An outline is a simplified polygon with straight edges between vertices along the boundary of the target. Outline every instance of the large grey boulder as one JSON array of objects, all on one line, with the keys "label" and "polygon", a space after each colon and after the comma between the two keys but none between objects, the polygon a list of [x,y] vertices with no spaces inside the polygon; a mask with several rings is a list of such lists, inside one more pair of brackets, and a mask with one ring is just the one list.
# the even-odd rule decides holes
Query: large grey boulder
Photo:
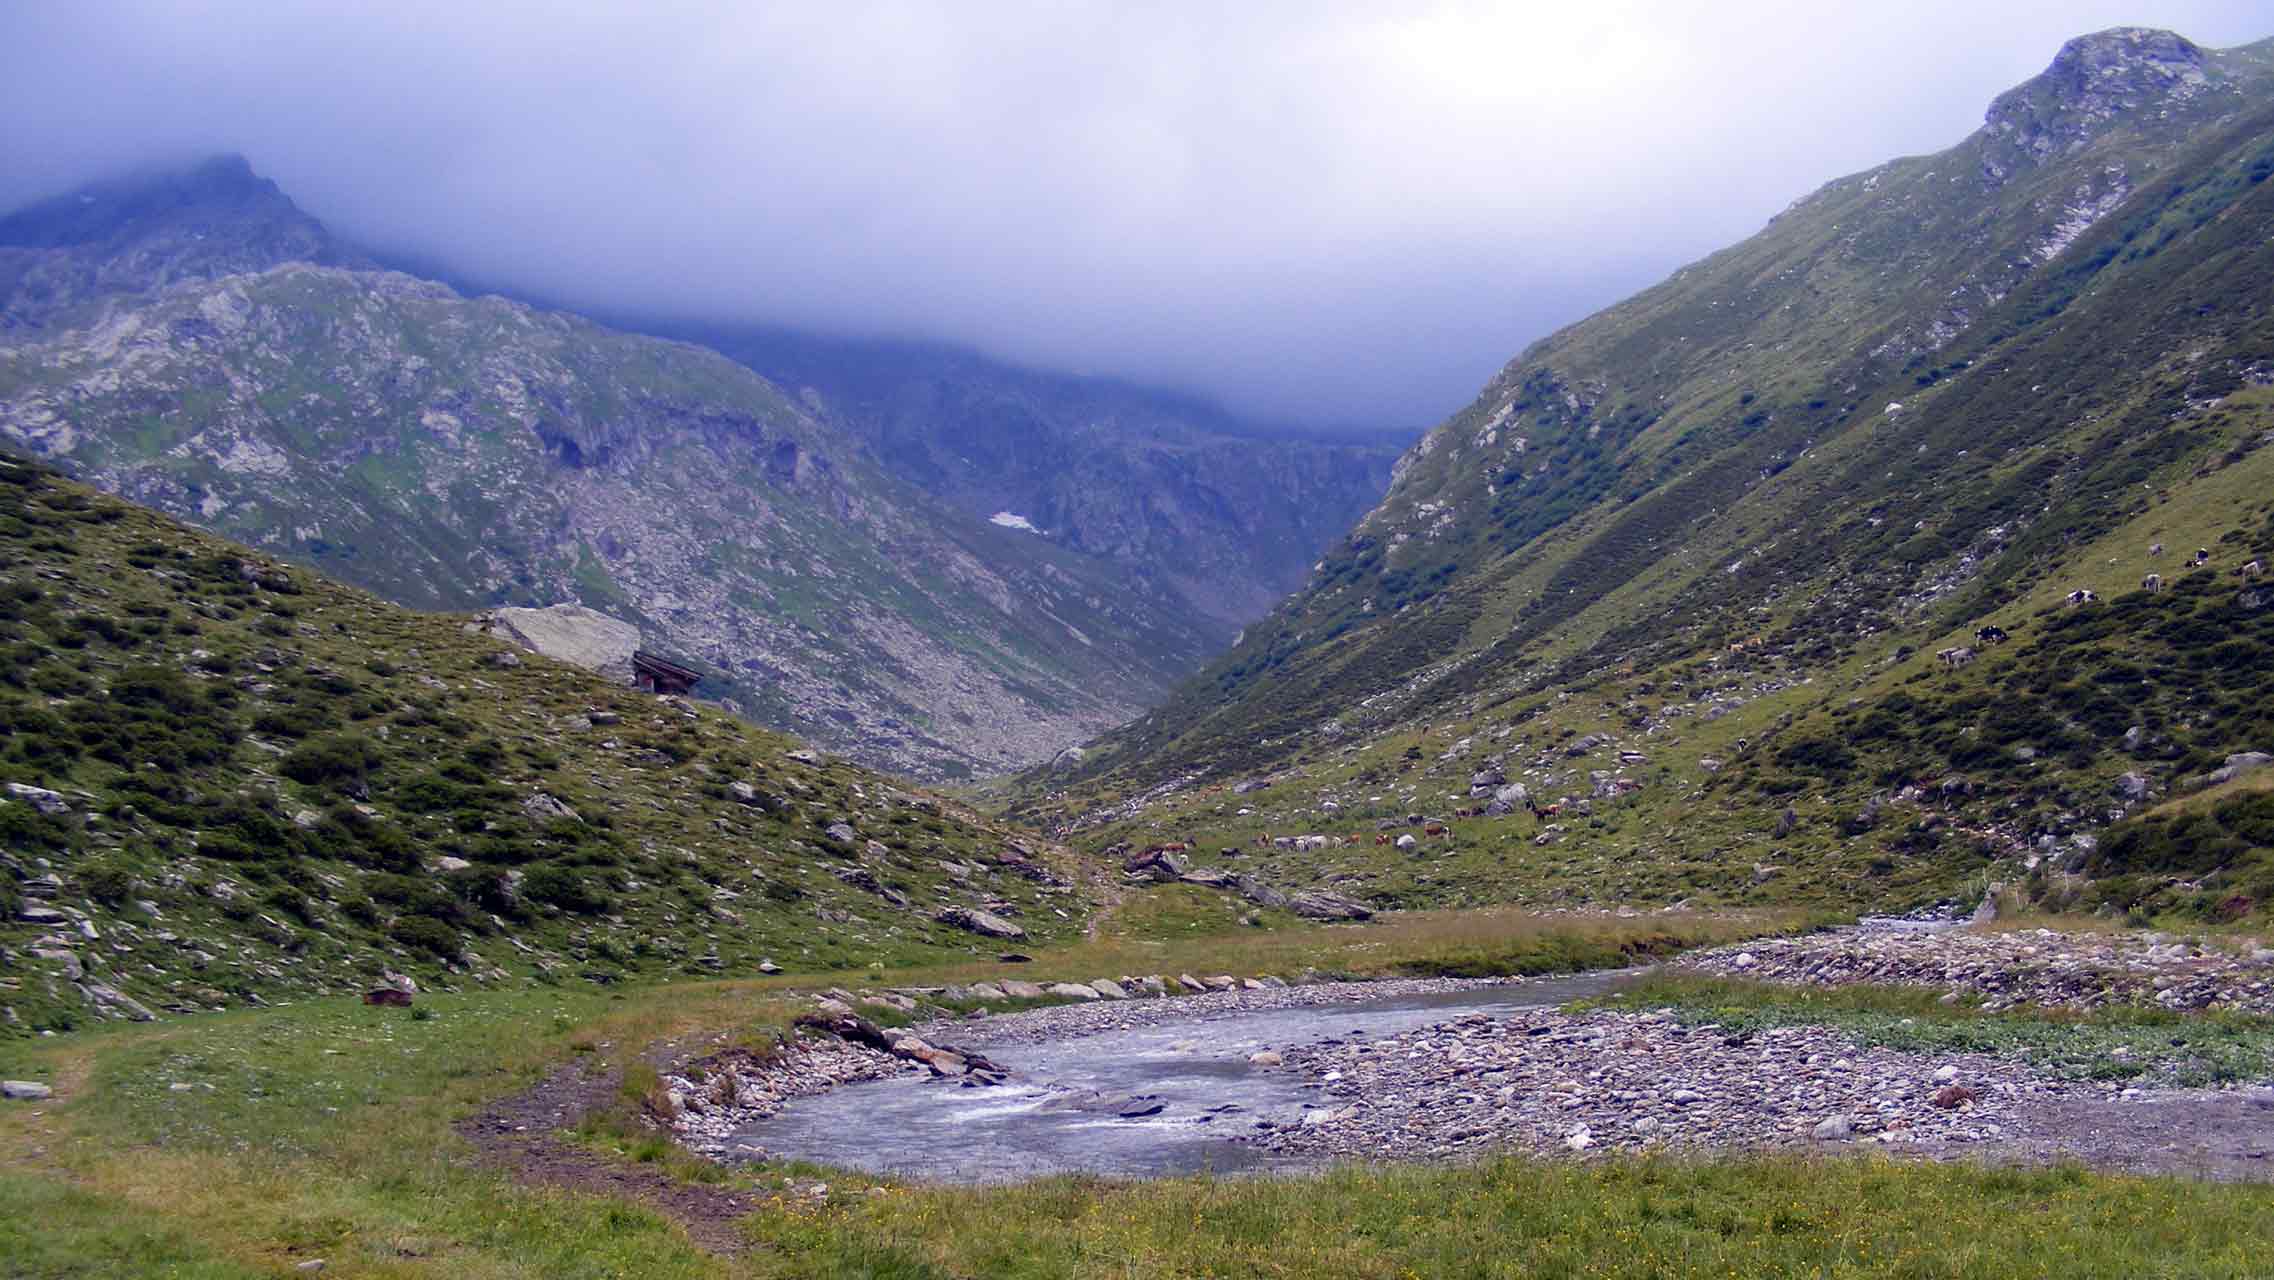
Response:
[{"label": "large grey boulder", "polygon": [[1497,788],[1485,811],[1487,817],[1508,816],[1529,799],[1528,789],[1522,783],[1511,783]]},{"label": "large grey boulder", "polygon": [[9,798],[28,804],[43,814],[58,815],[69,811],[69,804],[61,794],[52,790],[20,783],[11,782],[4,785]]},{"label": "large grey boulder", "polygon": [[1001,917],[977,908],[950,906],[940,910],[934,918],[939,922],[994,938],[1014,940],[1027,936],[1023,928]]},{"label": "large grey boulder", "polygon": [[1296,914],[1306,918],[1331,921],[1342,920],[1366,920],[1373,914],[1371,908],[1348,898],[1321,890],[1310,890],[1293,895],[1288,905]]},{"label": "large grey boulder", "polygon": [[1124,862],[1125,872],[1130,875],[1144,877],[1160,883],[1172,883],[1184,875],[1186,870],[1185,864],[1172,853],[1164,850],[1146,850],[1133,855]]},{"label": "large grey boulder", "polygon": [[1283,909],[1289,905],[1289,897],[1282,892],[1250,876],[1234,876],[1232,883],[1234,890],[1249,901],[1266,908]]},{"label": "large grey boulder", "polygon": [[2264,752],[2248,751],[2227,756],[2222,768],[2212,771],[2208,776],[2209,785],[2222,784],[2242,775],[2265,767],[2274,761],[2274,756]]},{"label": "large grey boulder", "polygon": [[497,608],[483,618],[491,632],[534,652],[594,672],[619,683],[633,683],[632,657],[640,646],[641,634],[638,626],[575,603],[541,608]]},{"label": "large grey boulder", "polygon": [[573,807],[546,792],[534,792],[525,797],[521,807],[526,815],[541,822],[560,820],[582,822],[581,817]]}]

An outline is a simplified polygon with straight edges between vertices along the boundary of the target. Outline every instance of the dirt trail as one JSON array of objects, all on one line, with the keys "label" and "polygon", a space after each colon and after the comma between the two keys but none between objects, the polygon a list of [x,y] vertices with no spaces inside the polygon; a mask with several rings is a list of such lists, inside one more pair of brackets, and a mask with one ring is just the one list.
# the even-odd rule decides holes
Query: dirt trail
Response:
[{"label": "dirt trail", "polygon": [[556,1135],[589,1113],[610,1104],[620,1084],[617,1072],[574,1062],[551,1073],[533,1089],[497,1102],[457,1128],[474,1145],[483,1163],[509,1174],[518,1182],[634,1201],[678,1223],[695,1243],[712,1252],[731,1256],[748,1252],[753,1245],[736,1224],[757,1206],[749,1194],[726,1188],[680,1182],[660,1168],[606,1157],[574,1146]]}]

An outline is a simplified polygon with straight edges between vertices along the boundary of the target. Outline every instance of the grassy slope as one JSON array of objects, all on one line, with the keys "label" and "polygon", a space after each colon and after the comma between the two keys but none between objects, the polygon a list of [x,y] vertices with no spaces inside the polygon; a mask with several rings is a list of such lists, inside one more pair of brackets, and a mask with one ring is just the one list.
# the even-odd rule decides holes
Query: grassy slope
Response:
[{"label": "grassy slope", "polygon": [[[978,939],[930,920],[938,906],[1000,900],[1042,941],[1076,933],[1087,910],[1080,893],[1030,880],[1004,863],[1021,846],[1047,865],[1049,850],[956,804],[842,763],[792,756],[796,744],[704,708],[656,700],[532,655],[503,668],[504,647],[446,617],[416,614],[259,557],[28,465],[0,462],[0,780],[60,791],[70,811],[50,817],[21,799],[0,805],[0,941],[9,1032],[75,1024],[94,1012],[65,976],[72,963],[152,1008],[193,1010],[370,985],[387,968],[453,987],[743,972],[769,954],[790,970],[848,969],[973,951]],[[20,907],[62,909],[76,918],[59,926],[17,921]],[[538,795],[566,804],[574,818],[529,809]],[[846,878],[906,894],[905,908]],[[737,802],[734,782],[754,787],[761,805]],[[849,844],[826,834],[839,821],[857,832]]]},{"label": "grassy slope", "polygon": [[[2274,118],[2264,113],[2265,49],[2228,63],[2236,95],[2111,129],[2077,157],[1986,188],[1974,178],[1996,138],[1834,182],[1758,236],[1530,350],[1408,460],[1405,477],[1312,584],[1170,705],[1109,738],[1077,777],[1034,777],[1004,792],[1015,812],[1114,840],[1186,835],[1207,848],[1245,845],[1256,833],[1344,832],[1414,812],[1451,820],[1478,760],[1505,754],[1511,777],[1581,813],[1543,847],[1529,818],[1461,823],[1444,858],[1391,856],[1371,846],[1271,858],[1287,878],[1345,879],[1387,904],[1514,900],[1919,902],[2001,874],[2050,835],[2050,868],[2148,874],[2104,894],[2114,905],[2202,912],[2212,905],[2163,871],[2083,857],[2120,773],[2139,769],[2164,794],[2236,751],[2270,747],[2267,617],[2238,571],[2271,548],[2274,327],[2263,283],[2274,276]],[[2133,194],[2039,270],[2013,266],[2059,219],[2079,181],[2129,172]],[[2220,872],[2215,901],[2262,900],[2266,843],[2232,831],[2185,870]],[[1857,817],[1914,782],[1958,775],[1972,787],[1961,802]],[[1931,656],[1993,622],[2017,638],[1970,668],[1946,672]],[[2177,582],[2193,547],[2213,548],[2212,572],[2160,597],[2122,599],[2151,570]],[[2047,611],[2080,586],[2113,606],[2088,622]],[[1518,768],[1595,733],[1612,743],[1555,767]],[[1930,349],[1923,334],[1961,297],[1968,325]],[[1239,799],[1214,784],[1248,773],[1280,783]],[[1625,777],[1641,789],[1604,797],[1590,771]],[[2147,719],[2150,749],[2122,750],[2123,730]],[[1798,825],[1773,837],[1787,804]]]}]

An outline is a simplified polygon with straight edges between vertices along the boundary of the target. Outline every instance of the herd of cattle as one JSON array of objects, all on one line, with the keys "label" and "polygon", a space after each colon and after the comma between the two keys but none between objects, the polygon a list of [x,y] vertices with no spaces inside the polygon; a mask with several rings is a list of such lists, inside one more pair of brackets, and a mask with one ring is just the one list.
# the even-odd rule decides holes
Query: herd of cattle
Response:
[{"label": "herd of cattle", "polygon": [[[1977,656],[1976,647],[1955,646],[1939,650],[1936,656],[1946,666],[1956,668],[1970,664]],[[2095,603],[2101,598],[2092,589],[2081,588],[2070,591],[2063,599],[2071,607]],[[2000,643],[2009,638],[2008,633],[1992,624],[1976,631],[1977,642],[1984,645]],[[2252,559],[2235,570],[2244,579],[2254,579],[2264,575],[2266,567],[2263,559]],[[2141,589],[2152,594],[2161,592],[2167,583],[2162,574],[2150,572],[2142,578]],[[2199,548],[2190,559],[2189,567],[2201,567],[2210,563],[2211,553],[2208,548]],[[2166,549],[2162,543],[2154,543],[2147,549],[2150,557],[2161,557]]]}]

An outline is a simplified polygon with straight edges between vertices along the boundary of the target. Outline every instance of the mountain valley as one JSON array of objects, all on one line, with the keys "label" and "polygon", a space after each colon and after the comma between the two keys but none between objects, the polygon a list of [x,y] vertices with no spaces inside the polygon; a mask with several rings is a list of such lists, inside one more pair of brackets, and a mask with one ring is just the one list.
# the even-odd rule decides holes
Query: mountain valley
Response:
[{"label": "mountain valley", "polygon": [[[1099,500],[1138,509],[1144,533],[1103,553],[947,509],[772,385],[704,348],[610,331],[574,317],[373,268],[236,159],[189,171],[98,186],[0,220],[0,280],[13,282],[0,356],[0,433],[112,490],[424,609],[578,601],[642,626],[656,647],[701,665],[705,695],[836,750],[923,777],[964,777],[1036,762],[1133,714],[1226,641],[1275,584],[1386,480],[1387,449],[1289,444],[1282,473],[1246,464],[1237,474],[1274,486],[1272,510],[1321,511],[1267,536],[1235,514],[1199,527],[1176,512],[1184,500],[1219,518],[1235,505],[1222,481],[1198,482],[1182,462],[1185,490],[1172,494],[1155,474],[1087,478]],[[1202,608],[1190,565],[1242,557],[1259,557]]]},{"label": "mountain valley", "polygon": [[[1822,185],[1752,235],[1521,349],[1463,409],[1405,440],[1351,426],[1249,421],[1197,396],[1015,365],[948,344],[814,334],[641,304],[581,315],[327,232],[232,157],[98,182],[0,218],[0,1273],[37,1277],[2092,1277],[2248,1280],[2274,1251],[2274,39],[2214,50],[2170,32],[2118,27],[2069,40],[1958,143]],[[1496,102],[1527,202],[1585,178],[1535,165],[1509,81],[1544,71],[1474,15],[1453,52],[1386,12],[1353,29],[1325,8],[1259,18],[1290,65],[1346,48],[1303,93],[1248,60],[1225,117],[1167,93],[1206,74],[1093,14],[1048,37],[974,5],[947,23],[830,13],[797,35],[666,13],[596,35],[543,15],[543,54],[639,139],[619,192],[581,193],[624,226],[676,197],[766,252],[811,257],[913,234],[971,251],[965,273],[1042,263],[1079,200],[991,201],[1053,153],[989,115],[978,82],[1025,69],[1014,116],[1146,181],[1090,224],[1100,279],[1168,227],[1205,267],[1254,193],[1211,167],[1301,185],[1270,230],[1297,249],[1380,228],[1413,296],[1355,315],[1390,387],[1405,335],[1377,332],[1442,297],[1422,266],[1482,178],[1454,88]],[[858,63],[862,113],[984,135],[986,162],[944,193],[918,181],[935,135],[775,108],[832,49]],[[663,134],[622,75],[656,32],[701,125]],[[1295,119],[1348,99],[1374,109],[1335,139],[1376,162],[1349,192]],[[1113,111],[1035,110],[1030,40]],[[1454,159],[1408,191],[1362,149],[1372,130]],[[1772,20],[1839,67],[1867,27],[1779,9]],[[1581,74],[1684,28],[1602,25]],[[1251,110],[1271,123],[1271,156],[1217,152]],[[1230,274],[1276,303],[1310,295],[1248,263]],[[1741,6],[1685,30],[1726,57]],[[924,55],[923,74],[892,78],[894,45]]]}]

